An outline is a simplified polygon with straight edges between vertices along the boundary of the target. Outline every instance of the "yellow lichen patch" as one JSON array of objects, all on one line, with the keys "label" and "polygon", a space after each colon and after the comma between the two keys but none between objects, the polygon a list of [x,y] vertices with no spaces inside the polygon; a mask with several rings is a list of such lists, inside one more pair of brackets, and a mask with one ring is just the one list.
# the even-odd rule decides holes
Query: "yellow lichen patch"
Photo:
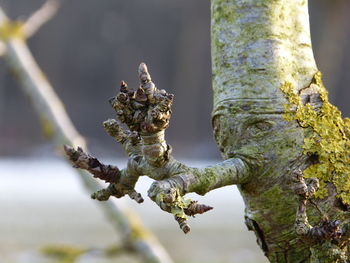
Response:
[{"label": "yellow lichen patch", "polygon": [[0,40],[6,41],[13,38],[23,38],[24,35],[23,30],[23,23],[18,21],[13,21],[15,22],[9,21],[4,21],[0,26]]},{"label": "yellow lichen patch", "polygon": [[[181,196],[179,191],[177,188],[176,191],[174,194],[174,201],[170,204],[170,214],[171,212],[174,216],[185,219],[188,219],[184,211],[184,209],[188,208],[192,201],[193,200],[187,199]],[[164,195],[165,194],[161,193],[156,197],[156,202],[159,204],[164,202]]]},{"label": "yellow lichen patch", "polygon": [[284,119],[288,121],[296,120],[303,128],[311,128],[311,132],[306,132],[303,148],[305,154],[314,154],[318,156],[319,163],[309,166],[304,172],[304,176],[308,178],[315,177],[319,179],[320,183],[320,190],[314,195],[319,198],[323,198],[329,195],[325,187],[327,182],[333,183],[337,190],[338,195],[344,203],[350,204],[350,137],[350,120],[347,118],[342,118],[340,110],[328,102],[328,94],[323,85],[320,72],[315,74],[312,84],[319,86],[319,92],[322,105],[320,108],[314,109],[310,103],[303,105],[299,95],[295,93],[290,83],[286,83],[280,88],[288,100],[288,102],[285,107]]}]

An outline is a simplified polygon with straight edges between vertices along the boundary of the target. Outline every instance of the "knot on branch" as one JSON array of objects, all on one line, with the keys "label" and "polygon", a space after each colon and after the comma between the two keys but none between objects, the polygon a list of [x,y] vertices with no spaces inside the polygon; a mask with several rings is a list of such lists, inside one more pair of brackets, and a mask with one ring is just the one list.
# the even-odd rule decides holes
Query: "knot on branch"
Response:
[{"label": "knot on branch", "polygon": [[120,92],[109,101],[117,114],[117,117],[121,122],[126,124],[131,131],[135,131],[143,135],[153,134],[161,131],[165,129],[169,126],[169,122],[171,115],[171,107],[173,100],[173,94],[169,94],[164,90],[158,90],[152,81],[146,65],[142,62],[139,67],[139,72],[140,86],[135,90],[128,88],[126,82],[122,81],[120,87]]},{"label": "knot on branch", "polygon": [[303,198],[307,199],[313,196],[315,192],[319,189],[319,180],[316,178],[309,178],[305,180],[303,176],[302,170],[298,170],[294,172],[292,180],[294,185],[293,184],[293,189],[295,193]]},{"label": "knot on branch", "polygon": [[110,183],[107,188],[97,191],[90,196],[100,201],[106,201],[112,196],[119,198],[125,195],[139,203],[143,202],[143,198],[134,188],[139,177],[145,175],[156,180],[165,179],[153,183],[148,193],[150,198],[158,204],[162,210],[172,213],[184,233],[188,233],[191,229],[187,223],[188,216],[205,213],[213,208],[182,197],[185,193],[183,184],[187,184],[180,175],[175,179],[176,175],[192,171],[189,167],[178,162],[171,158],[172,147],[165,142],[165,130],[169,125],[173,95],[168,93],[164,90],[158,90],[153,82],[145,64],[141,63],[138,70],[140,85],[136,90],[130,89],[124,81],[121,82],[119,93],[109,101],[117,114],[117,119],[108,119],[102,125],[110,136],[123,145],[125,151],[129,157],[127,167],[121,170],[114,166],[103,164],[94,157],[86,153],[80,148],[76,150],[66,145],[65,150],[69,158],[73,162],[75,167],[87,170],[95,177]]},{"label": "knot on branch", "polygon": [[[327,240],[336,240],[340,238],[342,234],[340,227],[340,221],[336,220],[329,220],[327,216],[318,208],[317,204],[310,199],[319,188],[319,182],[317,178],[310,178],[305,180],[301,170],[297,170],[294,174],[292,179],[294,184],[293,187],[294,192],[300,197],[298,210],[295,222],[295,232],[299,235],[305,240],[310,243],[321,243]],[[315,226],[311,226],[308,221],[308,218],[306,210],[308,202],[315,206],[321,215],[323,219]]]},{"label": "knot on branch", "polygon": [[338,220],[333,220],[324,219],[317,225],[313,227],[310,231],[309,235],[314,238],[316,238],[318,242],[322,242],[324,240],[336,240],[340,238],[342,234],[342,232],[340,228],[340,221]]}]

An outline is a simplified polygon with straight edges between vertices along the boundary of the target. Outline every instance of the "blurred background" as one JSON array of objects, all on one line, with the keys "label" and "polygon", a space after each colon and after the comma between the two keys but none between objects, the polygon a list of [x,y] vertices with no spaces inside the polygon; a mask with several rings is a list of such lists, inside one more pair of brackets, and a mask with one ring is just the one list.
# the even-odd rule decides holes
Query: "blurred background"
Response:
[{"label": "blurred background", "polygon": [[[68,112],[78,130],[87,138],[92,153],[110,162],[123,165],[125,158],[120,148],[104,131],[101,124],[104,120],[114,117],[114,113],[107,100],[117,92],[120,80],[124,80],[132,87],[138,87],[137,68],[142,60],[148,64],[152,77],[157,86],[175,94],[171,124],[166,133],[167,140],[173,147],[174,156],[188,163],[203,166],[219,160],[220,156],[212,137],[210,115],[212,107],[210,49],[210,2],[206,0],[143,0],[65,0],[54,18],[27,42],[30,49],[65,105]],[[48,244],[70,244],[86,247],[105,247],[118,241],[118,236],[112,231],[95,204],[84,191],[70,166],[59,160],[53,145],[42,135],[40,123],[28,100],[21,91],[19,84],[9,71],[4,60],[0,60],[0,262],[34,262],[39,262],[35,251]],[[215,210],[192,221],[193,233],[184,237],[170,215],[163,213],[148,200],[141,206],[124,200],[126,204],[134,207],[141,215],[146,225],[153,229],[176,262],[267,262],[256,245],[254,235],[248,232],[243,223],[243,204],[235,187],[226,187],[209,194],[200,200],[214,206]],[[310,11],[312,40],[317,63],[324,76],[324,81],[330,93],[330,100],[341,109],[345,117],[350,115],[349,93],[350,69],[350,2],[346,0],[310,0]],[[44,0],[0,0],[0,4],[12,19],[24,19],[43,4]],[[145,196],[151,180],[144,179],[138,186]],[[103,262],[108,259],[95,258],[92,262]]]}]

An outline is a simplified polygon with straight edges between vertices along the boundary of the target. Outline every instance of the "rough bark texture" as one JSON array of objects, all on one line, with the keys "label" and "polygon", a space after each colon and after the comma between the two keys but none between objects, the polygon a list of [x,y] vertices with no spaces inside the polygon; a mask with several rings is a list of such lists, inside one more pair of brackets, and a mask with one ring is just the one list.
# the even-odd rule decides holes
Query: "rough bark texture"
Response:
[{"label": "rough bark texture", "polygon": [[[101,201],[112,195],[118,197],[130,193],[140,175],[146,175],[156,180],[147,193],[162,209],[173,214],[185,233],[189,231],[185,216],[210,209],[183,198],[186,193],[195,192],[202,195],[213,189],[232,184],[237,184],[246,204],[245,221],[248,229],[255,232],[258,243],[270,262],[287,263],[301,262],[320,263],[349,262],[348,242],[350,237],[348,216],[350,184],[348,177],[349,156],[349,121],[342,119],[338,110],[328,102],[313,56],[310,37],[307,0],[212,0],[212,51],[214,106],[212,118],[215,139],[222,153],[224,161],[216,165],[202,169],[188,167],[172,158],[170,146],[165,143],[164,130],[168,127],[173,96],[155,87],[144,64],[139,67],[140,87],[136,90],[130,90],[123,81],[120,92],[111,102],[119,120],[109,120],[105,125],[106,131],[122,144],[129,157],[128,166],[119,172],[108,188],[102,190]],[[94,167],[78,163],[74,157],[78,151],[67,147],[67,153],[78,167],[91,171]],[[99,175],[101,179],[111,176],[107,171],[106,175]],[[121,123],[126,124],[127,128],[122,128]]]},{"label": "rough bark texture", "polygon": [[[295,191],[296,187],[295,174],[322,161],[316,151],[305,151],[305,139],[316,132],[311,125],[305,125],[297,118],[287,118],[285,114],[297,111],[298,106],[308,104],[310,111],[316,115],[322,112],[322,104],[328,103],[326,98],[319,95],[323,89],[313,57],[309,29],[307,1],[301,0],[286,1],[280,0],[212,0],[212,47],[214,106],[212,119],[215,137],[225,159],[230,158],[240,158],[245,161],[251,172],[246,183],[238,185],[246,205],[246,222],[248,229],[255,232],[259,244],[271,262],[347,262],[349,258],[347,247],[347,221],[348,215],[347,208],[339,197],[340,193],[329,180],[322,180],[322,187],[329,190],[322,200],[309,201],[315,205],[308,204],[306,200],[312,199],[313,195]],[[327,116],[329,122],[337,116]],[[324,140],[317,134],[318,142]],[[291,97],[288,92],[297,95]],[[284,113],[287,104],[289,109]],[[286,85],[292,89],[285,89]]]}]

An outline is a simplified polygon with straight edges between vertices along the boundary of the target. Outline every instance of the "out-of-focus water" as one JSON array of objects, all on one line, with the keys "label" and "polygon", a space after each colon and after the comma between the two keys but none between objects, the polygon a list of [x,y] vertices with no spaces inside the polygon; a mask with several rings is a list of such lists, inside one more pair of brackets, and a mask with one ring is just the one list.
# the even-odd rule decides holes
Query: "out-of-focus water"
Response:
[{"label": "out-of-focus water", "polygon": [[[25,262],[32,263],[30,255],[44,246],[51,244],[67,244],[90,248],[101,248],[109,246],[119,241],[118,233],[111,227],[98,207],[98,202],[89,198],[90,194],[84,190],[75,172],[69,165],[62,161],[54,159],[1,159],[0,164],[0,263]],[[247,231],[243,221],[244,204],[237,190],[233,185],[212,191],[205,196],[188,195],[193,199],[212,206],[214,210],[190,220],[192,230],[187,236],[182,233],[171,215],[160,210],[152,201],[147,198],[147,190],[151,183],[151,179],[142,177],[139,181],[136,188],[146,199],[144,203],[140,205],[126,198],[122,198],[119,202],[131,207],[139,214],[144,224],[151,229],[164,245],[176,262],[237,262],[252,263],[267,262],[262,253],[256,244],[254,234]],[[192,162],[185,163],[196,166],[204,166],[213,162]],[[112,163],[119,164],[122,168],[123,159]]]}]

